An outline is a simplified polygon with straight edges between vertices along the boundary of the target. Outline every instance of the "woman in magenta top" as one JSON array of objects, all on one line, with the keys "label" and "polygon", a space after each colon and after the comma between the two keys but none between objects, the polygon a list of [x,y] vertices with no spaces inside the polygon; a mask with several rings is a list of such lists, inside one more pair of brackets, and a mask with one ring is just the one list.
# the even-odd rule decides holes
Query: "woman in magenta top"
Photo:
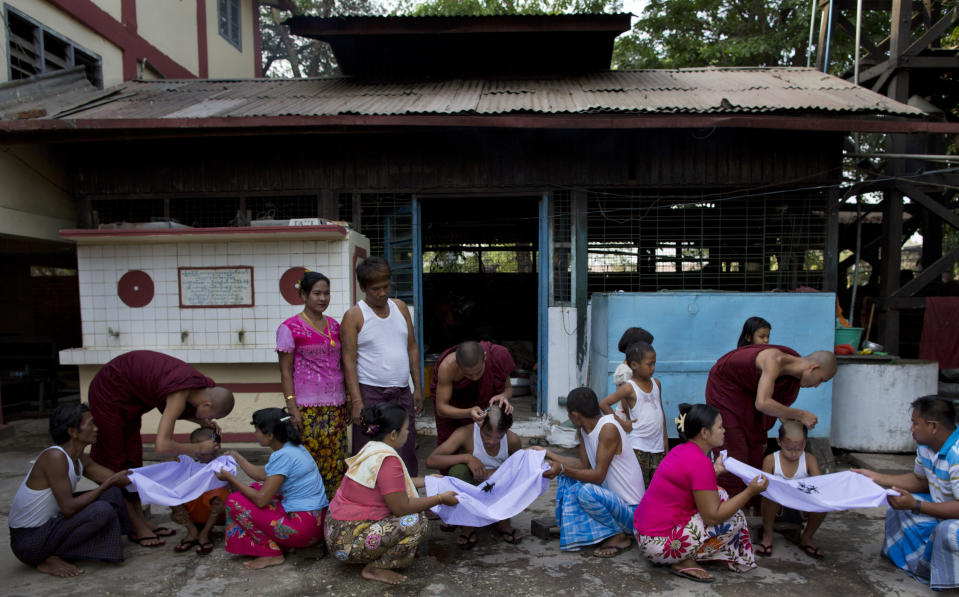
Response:
[{"label": "woman in magenta top", "polygon": [[346,405],[344,379],[340,364],[341,354],[338,322],[323,313],[330,304],[330,280],[322,273],[307,271],[299,284],[299,294],[305,302],[303,311],[283,322],[277,330],[277,344],[283,393],[294,426],[301,435],[303,445],[313,457],[321,473],[328,499],[332,499],[346,470],[345,459],[349,456],[347,444],[347,428],[349,421]]},{"label": "woman in magenta top", "polygon": [[748,500],[764,491],[768,485],[768,479],[756,477],[745,490],[731,498],[717,485],[716,476],[725,471],[720,460],[713,464],[707,455],[713,449],[723,445],[725,431],[719,410],[704,404],[681,404],[676,422],[680,437],[686,441],[669,452],[658,468],[634,516],[639,548],[649,560],[657,564],[669,564],[673,573],[697,582],[711,582],[716,578],[697,565],[697,561],[724,561],[732,571],[745,572],[757,567],[744,515],[741,510]]}]

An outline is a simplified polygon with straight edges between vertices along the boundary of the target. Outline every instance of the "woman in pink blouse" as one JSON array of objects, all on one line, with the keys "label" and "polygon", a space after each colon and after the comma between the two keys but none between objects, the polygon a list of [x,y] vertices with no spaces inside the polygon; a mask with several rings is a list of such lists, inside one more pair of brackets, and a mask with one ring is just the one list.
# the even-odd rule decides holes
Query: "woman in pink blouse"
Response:
[{"label": "woman in pink blouse", "polygon": [[330,304],[330,279],[321,273],[307,271],[299,284],[299,294],[305,302],[302,312],[284,321],[277,330],[277,344],[283,392],[294,427],[301,433],[304,446],[314,458],[321,474],[328,499],[332,499],[346,470],[345,459],[349,456],[347,442],[348,412],[346,406],[344,380],[341,368],[341,349],[339,335],[339,323],[323,313]]},{"label": "woman in pink blouse", "polygon": [[713,406],[681,404],[676,422],[680,437],[686,441],[670,451],[659,466],[633,517],[640,551],[653,563],[670,565],[672,573],[697,582],[713,582],[714,576],[695,563],[699,561],[723,561],[732,571],[745,572],[757,567],[744,514],[740,510],[750,499],[765,490],[769,479],[757,477],[741,493],[729,498],[724,490],[718,488],[716,476],[726,471],[720,461],[712,463],[708,455],[713,449],[723,445],[725,431],[720,413]]}]

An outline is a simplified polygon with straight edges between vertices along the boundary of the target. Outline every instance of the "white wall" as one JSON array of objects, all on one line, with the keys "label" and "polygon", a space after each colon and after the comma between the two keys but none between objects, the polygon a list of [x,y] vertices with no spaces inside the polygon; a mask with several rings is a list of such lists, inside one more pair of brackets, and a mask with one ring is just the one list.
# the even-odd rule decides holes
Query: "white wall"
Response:
[{"label": "white wall", "polygon": [[[568,419],[565,408],[558,403],[571,390],[585,384],[585,360],[583,369],[577,368],[576,359],[576,349],[577,309],[573,307],[549,307],[548,312],[548,321],[547,414],[552,422],[561,422]],[[589,330],[588,321],[585,329]]]}]

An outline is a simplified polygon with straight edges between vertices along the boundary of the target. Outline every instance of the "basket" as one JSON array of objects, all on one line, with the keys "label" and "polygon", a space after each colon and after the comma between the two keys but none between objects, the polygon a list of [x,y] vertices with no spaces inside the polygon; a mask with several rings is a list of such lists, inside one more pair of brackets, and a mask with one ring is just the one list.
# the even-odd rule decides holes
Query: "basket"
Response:
[{"label": "basket", "polygon": [[835,345],[848,344],[858,350],[861,335],[864,329],[860,327],[837,327],[835,330]]}]

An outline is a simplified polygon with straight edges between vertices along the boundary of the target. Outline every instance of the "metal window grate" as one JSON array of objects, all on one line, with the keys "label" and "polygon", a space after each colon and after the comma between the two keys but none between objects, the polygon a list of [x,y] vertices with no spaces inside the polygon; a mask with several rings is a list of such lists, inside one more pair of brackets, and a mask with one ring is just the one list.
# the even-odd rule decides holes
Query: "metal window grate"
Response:
[{"label": "metal window grate", "polygon": [[821,288],[823,251],[825,244],[824,211],[826,198],[821,192],[768,193],[758,196],[745,192],[738,196],[731,193],[720,196],[636,193],[632,196],[591,193],[589,199],[588,236],[589,292],[629,291],[655,291],[665,289],[710,289],[740,291],[765,291],[806,286]]},{"label": "metal window grate", "polygon": [[23,14],[7,6],[5,10],[5,22],[8,41],[9,70],[11,80],[28,78],[42,73],[73,68],[75,66],[83,66],[88,80],[98,88],[102,88],[102,70],[100,57],[83,49],[72,42]]},{"label": "metal window grate", "polygon": [[550,303],[554,305],[569,304],[572,299],[572,255],[571,194],[567,191],[555,191],[550,198],[550,222],[552,226],[552,294]]}]

